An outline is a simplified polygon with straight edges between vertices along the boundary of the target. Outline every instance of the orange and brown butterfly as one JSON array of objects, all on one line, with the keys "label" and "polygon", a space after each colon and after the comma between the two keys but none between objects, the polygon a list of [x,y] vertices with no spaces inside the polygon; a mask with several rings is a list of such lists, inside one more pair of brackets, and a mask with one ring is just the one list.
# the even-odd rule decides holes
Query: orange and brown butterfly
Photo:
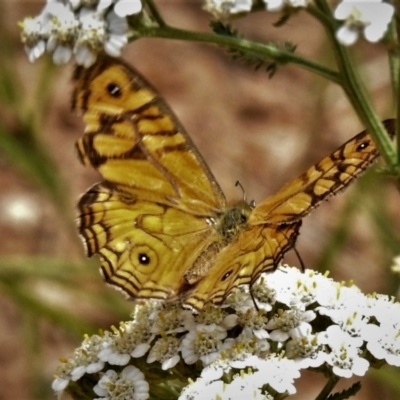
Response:
[{"label": "orange and brown butterfly", "polygon": [[[253,284],[263,272],[274,270],[288,250],[294,247],[303,218],[323,200],[347,186],[377,158],[378,152],[371,138],[365,131],[356,136],[327,157],[258,205],[239,203],[229,207],[221,189],[201,155],[167,104],[154,88],[132,68],[121,60],[105,57],[88,69],[78,67],[74,76],[73,108],[81,111],[86,126],[85,135],[76,143],[81,162],[96,169],[104,180],[90,188],[79,201],[79,229],[88,255],[98,254],[101,261],[101,270],[106,282],[120,289],[132,298],[172,299],[183,296],[185,304],[200,310],[208,303],[220,304],[234,288],[242,284]],[[384,122],[388,131],[394,132],[394,121]]]}]

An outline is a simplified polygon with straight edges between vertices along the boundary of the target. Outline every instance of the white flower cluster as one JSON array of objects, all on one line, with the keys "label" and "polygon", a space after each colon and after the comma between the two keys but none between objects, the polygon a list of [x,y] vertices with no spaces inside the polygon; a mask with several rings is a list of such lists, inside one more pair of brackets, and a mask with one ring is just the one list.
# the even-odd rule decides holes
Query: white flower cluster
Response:
[{"label": "white flower cluster", "polygon": [[[343,25],[336,31],[336,37],[341,44],[348,46],[355,43],[362,31],[366,39],[371,42],[376,42],[382,39],[394,14],[394,6],[381,0],[343,0],[337,6],[334,12],[334,16],[337,20],[344,21]],[[222,18],[241,13],[250,12],[253,6],[254,0],[205,0],[204,9],[218,18]],[[306,8],[313,0],[263,0],[266,9],[271,12],[283,10],[285,8]]]},{"label": "white flower cluster", "polygon": [[99,52],[104,51],[108,54],[115,57],[120,56],[122,47],[128,43],[128,25],[126,16],[139,13],[142,9],[141,0],[48,0],[40,15],[33,18],[29,17],[24,19],[20,24],[22,29],[21,36],[30,62],[34,62],[38,58],[46,51],[53,53],[53,61],[57,64],[66,64],[74,54],[77,64],[89,67],[94,63]]},{"label": "white flower cluster", "polygon": [[358,38],[361,31],[369,42],[377,42],[383,37],[394,14],[394,7],[390,4],[384,2],[380,0],[343,0],[337,7],[334,14],[335,18],[339,20],[343,20],[344,24],[337,30],[336,35],[337,39],[343,44],[348,46],[354,44]]},{"label": "white flower cluster", "polygon": [[[363,376],[374,361],[382,360],[391,365],[400,366],[400,304],[383,295],[365,295],[355,286],[336,282],[324,275],[308,270],[303,273],[296,268],[282,267],[276,271],[263,277],[252,287],[252,294],[258,307],[257,311],[246,287],[237,289],[221,307],[209,306],[199,313],[182,309],[179,304],[168,305],[155,301],[141,301],[135,307],[132,320],[124,323],[117,329],[87,338],[71,357],[61,365],[52,386],[55,391],[63,391],[71,381],[77,381],[85,374],[100,372],[101,379],[93,389],[100,399],[114,399],[121,398],[111,392],[117,386],[109,382],[118,382],[118,393],[131,393],[131,397],[122,397],[143,400],[149,398],[149,385],[146,381],[146,370],[134,367],[136,359],[141,358],[146,363],[158,362],[159,370],[172,370],[179,363],[193,374],[186,378],[193,380],[181,393],[179,400],[240,398],[271,399],[270,395],[261,389],[267,384],[277,392],[292,394],[296,392],[294,381],[299,378],[301,369],[323,367],[339,377]],[[197,371],[200,366],[203,370],[200,375]]]}]

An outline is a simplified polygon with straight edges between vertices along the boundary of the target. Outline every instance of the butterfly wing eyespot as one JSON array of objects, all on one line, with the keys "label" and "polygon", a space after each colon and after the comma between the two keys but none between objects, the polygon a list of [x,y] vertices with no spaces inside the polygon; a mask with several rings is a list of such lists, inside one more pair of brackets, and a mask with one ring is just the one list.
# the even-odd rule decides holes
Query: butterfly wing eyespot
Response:
[{"label": "butterfly wing eyespot", "polygon": [[356,150],[359,151],[365,150],[370,144],[372,142],[368,141],[365,141],[363,142],[358,145]]},{"label": "butterfly wing eyespot", "polygon": [[111,82],[107,86],[107,91],[110,95],[111,96],[115,98],[119,98],[122,96],[122,92],[120,87],[116,84]]},{"label": "butterfly wing eyespot", "polygon": [[221,279],[222,282],[227,280],[229,277],[233,272],[233,270],[229,270],[231,271],[226,272]]}]

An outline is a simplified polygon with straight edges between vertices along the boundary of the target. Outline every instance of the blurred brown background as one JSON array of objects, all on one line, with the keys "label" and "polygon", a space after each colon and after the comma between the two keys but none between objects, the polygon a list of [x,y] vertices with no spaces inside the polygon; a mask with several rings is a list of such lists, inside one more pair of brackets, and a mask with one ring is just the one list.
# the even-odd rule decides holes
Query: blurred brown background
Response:
[{"label": "blurred brown background", "polygon": [[[4,0],[0,4],[0,96],[0,399],[53,399],[50,384],[60,357],[67,357],[80,343],[83,333],[92,333],[128,318],[130,307],[120,294],[105,286],[99,274],[97,260],[86,260],[73,222],[77,198],[98,178],[94,172],[84,168],[79,164],[74,151],[74,142],[83,132],[82,122],[70,112],[70,80],[72,65],[56,69],[45,57],[30,65],[19,39],[18,21],[40,12],[45,2]],[[128,45],[123,57],[141,71],[162,93],[191,135],[229,199],[238,200],[243,194],[234,184],[239,179],[248,197],[259,202],[363,129],[340,88],[293,65],[281,67],[273,79],[268,79],[267,74],[229,59],[222,49],[208,45],[168,40],[143,39]],[[297,248],[308,268],[329,269],[336,280],[353,280],[363,291],[397,294],[398,278],[389,272],[393,256],[399,254],[399,195],[386,177],[371,171],[344,193],[324,204],[305,219]],[[334,68],[333,57],[321,27],[306,13],[293,17],[283,28],[273,28],[278,14],[257,13],[234,23],[242,35],[262,42],[290,40],[297,45],[297,52]],[[361,42],[353,49],[381,119],[393,117],[386,51],[382,45]],[[209,16],[203,12],[199,1],[159,0],[159,5],[167,22],[185,29],[208,31]],[[363,389],[355,398],[363,400],[400,398],[397,370],[385,368],[362,379]],[[298,393],[293,400],[313,399],[324,382],[315,380],[316,374],[307,373]],[[290,253],[285,261],[298,266],[297,258]],[[341,389],[352,384],[354,380],[341,382]]]}]

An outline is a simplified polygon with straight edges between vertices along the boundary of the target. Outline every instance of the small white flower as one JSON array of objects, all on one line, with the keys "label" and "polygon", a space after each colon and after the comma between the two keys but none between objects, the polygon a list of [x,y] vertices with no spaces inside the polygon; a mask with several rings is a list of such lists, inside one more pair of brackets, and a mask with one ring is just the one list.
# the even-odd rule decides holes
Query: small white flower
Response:
[{"label": "small white flower", "polygon": [[366,312],[364,311],[367,307],[367,297],[354,285],[349,287],[335,282],[331,286],[323,288],[325,289],[318,292],[316,298],[320,306],[315,309],[321,315],[329,316],[335,323],[342,323],[346,321],[350,315],[357,314],[361,316]]},{"label": "small white flower", "polygon": [[355,375],[360,376],[364,376],[369,367],[369,362],[365,359],[359,356],[357,348],[351,347],[347,347],[344,345],[341,347],[332,349],[332,352],[328,354],[326,359],[327,363],[333,367],[332,370],[334,374],[340,377],[349,378]]},{"label": "small white flower", "polygon": [[78,14],[80,25],[79,35],[76,41],[76,46],[86,46],[96,53],[97,53],[103,48],[110,47],[120,48],[127,43],[127,39],[126,35],[128,30],[128,24],[125,18],[122,18],[113,11],[106,13],[100,3],[96,9],[86,8],[82,8]]},{"label": "small white flower", "polygon": [[274,329],[270,334],[271,339],[275,341],[280,341],[282,342],[286,340],[290,337],[292,338],[306,336],[312,332],[312,328],[309,322],[315,319],[316,315],[315,312],[310,310],[306,311],[300,309],[294,308],[290,310],[280,310],[278,314],[271,319],[266,325],[266,329]]},{"label": "small white flower", "polygon": [[226,330],[222,327],[215,324],[209,325],[197,325],[195,330],[189,332],[182,341],[181,346],[182,357],[187,364],[194,364],[199,358],[203,363],[203,365],[207,365],[214,361],[220,354],[220,352],[223,348],[223,339],[225,339],[227,335]]},{"label": "small white flower", "polygon": [[384,325],[378,326],[370,324],[363,330],[362,335],[363,339],[367,341],[367,348],[373,356],[380,360],[384,359],[390,365],[400,367],[400,325]]},{"label": "small white flower", "polygon": [[102,361],[107,362],[112,365],[127,365],[130,359],[130,355],[129,354],[121,353],[117,352],[113,346],[112,347],[113,343],[110,343],[109,346],[99,352],[99,357]]},{"label": "small white flower", "polygon": [[226,310],[217,306],[212,305],[208,305],[192,319],[186,317],[185,323],[185,327],[188,331],[194,329],[196,325],[206,325],[215,324],[219,325],[225,329],[230,329],[237,325],[237,316],[234,314],[228,314]]},{"label": "small white flower", "polygon": [[134,322],[132,321],[121,323],[119,329],[114,328],[114,333],[109,335],[105,338],[102,345],[103,349],[98,353],[98,357],[103,361],[113,365],[126,365],[129,361],[131,357],[136,358],[143,356],[150,348],[150,343],[153,337],[150,331],[149,325],[145,325],[150,321],[146,320],[144,321]]},{"label": "small white flower", "polygon": [[301,304],[305,306],[312,303],[316,300],[316,296],[318,292],[323,291],[325,286],[330,284],[330,280],[320,274],[308,270],[303,273],[298,269],[293,267],[283,266],[265,278],[267,287],[275,289],[275,301],[279,302],[291,307],[295,304]]},{"label": "small white flower", "polygon": [[107,15],[106,19],[108,26],[108,37],[105,42],[103,47],[106,53],[113,57],[120,57],[122,49],[128,42],[127,32],[128,30],[128,25],[125,19],[120,17],[113,12],[111,12]]},{"label": "small white flower", "polygon": [[158,361],[162,363],[162,369],[164,370],[172,368],[179,362],[180,358],[179,354],[178,354],[180,342],[179,339],[173,336],[166,336],[168,337],[161,336],[152,347],[147,358],[147,362],[151,363],[155,361]]},{"label": "small white flower", "polygon": [[353,337],[346,333],[338,325],[331,325],[320,337],[322,343],[328,345],[332,351],[327,355],[326,362],[333,367],[333,373],[338,376],[349,378],[353,375],[363,376],[369,367],[369,362],[358,355],[359,349],[363,344],[363,340],[358,337]]},{"label": "small white flower", "polygon": [[162,310],[157,310],[149,316],[151,323],[151,330],[153,334],[170,334],[182,332],[189,330],[195,326],[195,319],[192,312],[188,310],[183,310],[180,303],[172,306],[163,308]]},{"label": "small white flower", "polygon": [[264,310],[257,311],[254,307],[248,309],[245,311],[238,311],[237,323],[244,328],[251,330],[258,339],[264,339],[269,338],[269,334],[266,330],[266,324],[268,319]]},{"label": "small white flower", "polygon": [[[257,304],[258,309],[268,312],[272,310],[273,306],[277,302],[276,295],[276,291],[271,285],[267,284],[265,276],[261,276],[259,280],[251,287],[251,292],[252,296],[248,293],[246,302],[243,302],[243,307],[242,312],[249,308],[253,309],[254,305],[253,298],[254,298]],[[236,306],[236,310],[240,310]]]},{"label": "small white flower", "polygon": [[326,344],[331,348],[340,348],[344,346],[349,347],[359,348],[363,345],[363,340],[359,337],[353,337],[336,325],[332,325],[327,328],[328,329],[320,334],[320,339],[321,343]]},{"label": "small white flower", "polygon": [[337,39],[343,44],[348,46],[354,44],[357,40],[360,32],[363,32],[365,38],[371,42],[376,42],[382,39],[393,16],[394,12],[394,7],[390,4],[377,0],[343,0],[337,7],[334,13],[336,19],[345,21],[343,25],[339,28],[336,34]]},{"label": "small white flower", "polygon": [[242,358],[252,354],[259,355],[257,356],[264,355],[270,348],[270,344],[267,338],[260,338],[256,336],[250,328],[245,327],[241,333],[237,336],[236,341],[236,345],[229,349],[229,355],[234,359],[242,359]]},{"label": "small white flower", "polygon": [[25,44],[26,51],[31,62],[34,61],[43,54],[43,44],[48,51],[57,52],[53,58],[54,62],[59,64],[67,62],[70,58],[72,54],[70,50],[74,37],[78,28],[78,24],[74,15],[69,6],[59,2],[49,0],[39,16],[25,19],[21,24],[23,30],[21,34],[22,40]]},{"label": "small white flower", "polygon": [[316,368],[322,365],[326,360],[326,355],[324,351],[324,347],[321,343],[319,339],[319,335],[311,335],[295,338],[287,342],[286,347],[286,356],[291,359],[298,365],[299,369]]},{"label": "small white flower", "polygon": [[93,389],[98,396],[102,396],[97,400],[104,399],[112,399],[121,398],[135,400],[145,400],[149,398],[149,385],[145,378],[143,373],[137,368],[133,366],[126,366],[119,375],[115,370],[108,370]]},{"label": "small white flower", "polygon": [[363,311],[367,316],[376,318],[379,323],[383,324],[387,324],[391,325],[400,324],[400,305],[397,301],[396,303],[394,298],[389,297],[385,295],[376,295],[366,297],[367,305],[367,309]]},{"label": "small white flower", "polygon": [[46,32],[43,22],[43,17],[44,16],[40,15],[32,19],[29,17],[24,19],[20,24],[21,28],[22,28],[21,37],[22,42],[25,44],[25,50],[28,56],[30,62],[33,62],[41,56],[45,52],[46,48],[46,40],[48,36],[48,32]]}]

